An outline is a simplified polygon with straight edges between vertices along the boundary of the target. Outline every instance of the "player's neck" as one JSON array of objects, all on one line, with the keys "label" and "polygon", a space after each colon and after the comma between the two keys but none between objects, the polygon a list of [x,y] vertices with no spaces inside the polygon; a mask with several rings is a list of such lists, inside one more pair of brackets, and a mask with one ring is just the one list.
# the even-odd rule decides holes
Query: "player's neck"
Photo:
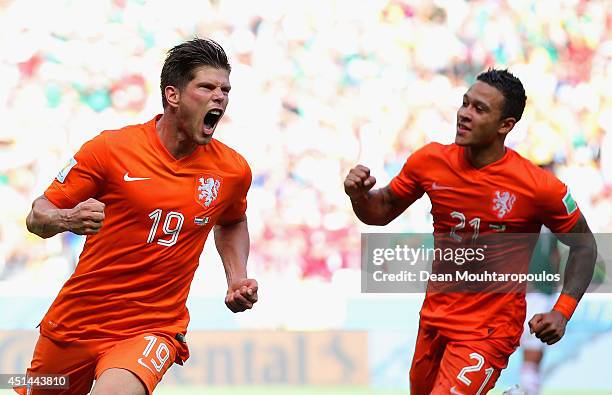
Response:
[{"label": "player's neck", "polygon": [[465,147],[464,154],[467,161],[475,168],[479,169],[497,161],[501,159],[505,155],[506,149],[502,142],[502,144],[493,144],[489,146],[485,147],[477,147],[469,146]]},{"label": "player's neck", "polygon": [[175,159],[179,160],[191,154],[197,149],[197,145],[182,137],[182,135],[173,119],[164,114],[156,123],[156,130],[161,142],[166,149]]}]

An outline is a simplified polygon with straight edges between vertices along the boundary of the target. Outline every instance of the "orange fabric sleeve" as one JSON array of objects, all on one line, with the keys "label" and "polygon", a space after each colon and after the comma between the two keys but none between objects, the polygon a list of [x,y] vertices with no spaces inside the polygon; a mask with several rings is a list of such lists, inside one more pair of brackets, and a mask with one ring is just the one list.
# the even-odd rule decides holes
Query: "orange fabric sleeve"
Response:
[{"label": "orange fabric sleeve", "polygon": [[413,202],[422,197],[425,191],[421,183],[423,172],[427,163],[428,152],[433,148],[434,144],[428,144],[410,155],[407,159],[399,174],[392,179],[389,186],[395,195],[400,198]]},{"label": "orange fabric sleeve", "polygon": [[575,226],[581,214],[579,209],[570,192],[568,187],[564,184],[552,174],[548,173],[544,173],[542,179],[538,180],[539,187],[536,201],[538,205],[538,213],[540,213],[540,218],[543,224],[547,226],[553,233],[567,233]]},{"label": "orange fabric sleeve", "polygon": [[252,182],[252,173],[250,167],[244,158],[240,157],[244,170],[241,181],[235,190],[231,191],[233,199],[232,203],[224,211],[216,222],[221,225],[228,224],[238,221],[244,217],[247,207],[247,194]]},{"label": "orange fabric sleeve", "polygon": [[104,163],[107,156],[107,151],[103,133],[84,144],[67,165],[56,177],[44,193],[46,198],[52,203],[59,208],[72,208],[77,204],[90,198],[100,195],[105,175],[104,167],[100,164]]}]

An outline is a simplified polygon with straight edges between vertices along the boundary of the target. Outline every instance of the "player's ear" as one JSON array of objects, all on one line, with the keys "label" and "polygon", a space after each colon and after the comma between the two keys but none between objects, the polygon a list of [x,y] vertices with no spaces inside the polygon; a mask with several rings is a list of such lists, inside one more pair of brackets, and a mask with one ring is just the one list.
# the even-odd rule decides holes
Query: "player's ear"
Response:
[{"label": "player's ear", "polygon": [[166,100],[170,106],[175,108],[179,106],[178,105],[180,101],[180,91],[178,88],[168,85],[164,90],[164,92]]},{"label": "player's ear", "polygon": [[508,134],[513,128],[516,123],[516,119],[512,117],[507,117],[509,118],[505,118],[500,121],[500,126],[498,130],[498,133],[504,135],[504,136]]}]

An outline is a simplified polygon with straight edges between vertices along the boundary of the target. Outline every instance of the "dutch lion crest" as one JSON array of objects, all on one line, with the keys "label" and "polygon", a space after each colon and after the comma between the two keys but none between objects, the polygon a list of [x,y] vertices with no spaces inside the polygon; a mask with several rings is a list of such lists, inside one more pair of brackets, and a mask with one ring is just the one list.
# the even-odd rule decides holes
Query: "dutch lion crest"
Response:
[{"label": "dutch lion crest", "polygon": [[196,193],[197,201],[205,207],[210,207],[217,198],[221,182],[217,179],[212,176],[205,175],[197,177],[197,189]]},{"label": "dutch lion crest", "polygon": [[501,192],[496,190],[493,200],[493,211],[496,211],[498,218],[503,218],[506,214],[510,212],[516,200],[516,196],[506,191]]}]

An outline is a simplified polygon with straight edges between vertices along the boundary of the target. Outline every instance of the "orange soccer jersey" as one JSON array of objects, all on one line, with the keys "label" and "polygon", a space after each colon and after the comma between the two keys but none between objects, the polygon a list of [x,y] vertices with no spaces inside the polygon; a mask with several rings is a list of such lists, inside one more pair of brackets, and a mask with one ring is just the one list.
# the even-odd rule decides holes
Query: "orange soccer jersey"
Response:
[{"label": "orange soccer jersey", "polygon": [[[41,322],[41,334],[60,341],[91,339],[125,338],[142,333],[166,333],[172,340],[177,333],[185,334],[189,319],[186,301],[192,280],[207,236],[214,224],[230,223],[243,218],[246,208],[246,196],[252,178],[248,164],[238,153],[216,140],[205,146],[200,146],[190,156],[175,160],[161,143],[156,132],[157,117],[149,122],[102,133],[85,144],[44,193],[47,199],[60,208],[70,208],[91,197],[105,203],[105,220],[99,234],[88,236],[76,270],[67,281]],[[187,346],[177,343],[178,350],[177,363],[188,358]]]},{"label": "orange soccer jersey", "polygon": [[[414,202],[426,192],[431,200],[435,235],[452,235],[460,240],[495,233],[539,233],[542,223],[556,233],[569,232],[581,215],[566,186],[550,173],[534,165],[507,147],[503,158],[480,169],[474,168],[464,156],[464,148],[454,144],[448,145],[430,143],[410,156],[399,174],[391,181],[390,186],[395,195],[410,202]],[[466,341],[488,338],[503,338],[512,339],[506,352],[511,353],[518,344],[525,316],[524,292],[499,293],[487,292],[460,293],[456,292],[430,292],[430,286],[421,311],[421,327],[437,330],[440,334],[451,340]],[[512,252],[510,259],[521,260],[512,264],[526,273],[531,253],[529,248]],[[483,265],[500,264],[494,261],[509,258],[499,255],[487,257]]]}]

